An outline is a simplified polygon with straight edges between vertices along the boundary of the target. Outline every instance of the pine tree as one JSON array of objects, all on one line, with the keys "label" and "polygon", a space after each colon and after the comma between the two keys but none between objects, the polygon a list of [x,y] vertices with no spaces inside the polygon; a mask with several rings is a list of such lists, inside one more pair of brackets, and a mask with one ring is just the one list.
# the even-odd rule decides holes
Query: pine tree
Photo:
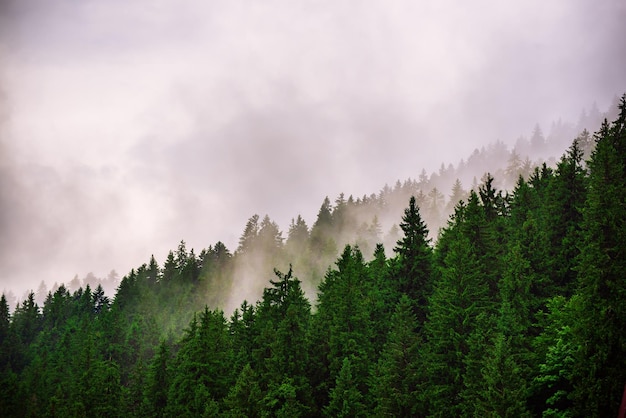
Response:
[{"label": "pine tree", "polygon": [[418,324],[412,309],[412,305],[407,296],[403,295],[398,303],[394,314],[390,322],[391,326],[387,340],[378,362],[373,370],[371,381],[371,390],[377,416],[409,417],[423,415],[425,412],[423,408],[421,396],[423,388],[421,386],[424,382],[424,377],[419,363],[420,359],[420,340],[416,331]]},{"label": "pine tree", "polygon": [[335,384],[341,369],[344,358],[349,357],[351,362],[351,373],[361,393],[365,393],[368,373],[368,365],[373,355],[373,347],[383,345],[376,339],[384,336],[374,335],[371,322],[372,308],[369,277],[360,250],[347,245],[336,263],[337,269],[328,271],[319,287],[317,310],[312,322],[310,360],[315,371],[312,380],[316,404],[324,405],[329,401],[328,395]]},{"label": "pine tree", "polygon": [[104,313],[109,309],[110,303],[109,299],[105,294],[101,284],[98,285],[95,291],[92,295],[93,312],[97,315]]},{"label": "pine tree", "polygon": [[[8,304],[5,296],[4,292],[0,298],[0,348],[6,340],[9,331],[11,318]],[[0,366],[4,365],[0,361]]]},{"label": "pine tree", "polygon": [[236,309],[231,317],[229,325],[229,331],[234,353],[234,364],[236,370],[241,370],[245,365],[253,363],[253,353],[255,341],[259,331],[255,325],[256,317],[255,307],[244,300],[238,309]]},{"label": "pine tree", "polygon": [[286,244],[285,244],[289,254],[292,256],[301,256],[308,251],[309,231],[308,226],[302,217],[299,214],[296,220],[292,219],[289,229]]},{"label": "pine tree", "polygon": [[347,357],[343,360],[341,369],[335,383],[335,387],[331,390],[330,397],[330,404],[324,408],[324,415],[330,417],[344,418],[353,417],[363,417],[367,416],[363,402],[363,396],[359,390],[358,384],[354,379],[352,373],[351,358]]},{"label": "pine tree", "polygon": [[474,401],[475,416],[491,416],[517,418],[531,416],[526,407],[527,388],[525,382],[524,370],[520,366],[518,357],[511,346],[511,337],[507,337],[502,333],[497,333],[494,339],[494,344],[484,363],[484,367],[482,371],[484,380],[484,389],[478,402]]},{"label": "pine tree", "polygon": [[178,274],[178,269],[176,264],[176,260],[173,252],[169,251],[165,262],[163,268],[161,275],[162,281],[165,286],[161,287],[164,288],[169,285],[175,281]]},{"label": "pine tree", "polygon": [[147,279],[150,287],[154,288],[160,280],[160,270],[158,264],[155,260],[154,255],[151,255],[147,271]]},{"label": "pine tree", "polygon": [[19,383],[17,374],[13,371],[12,366],[19,354],[20,349],[18,339],[11,326],[11,318],[9,308],[6,297],[3,293],[0,299],[0,386],[2,389],[0,392],[0,416],[18,416]]},{"label": "pine tree", "polygon": [[484,241],[485,213],[479,203],[477,195],[472,191],[467,205],[458,205],[454,215],[442,233],[440,241],[444,247],[437,249],[438,278],[434,285],[434,289],[429,301],[428,320],[425,324],[427,343],[425,352],[427,373],[430,381],[426,390],[430,411],[445,416],[458,416],[471,413],[473,407],[465,401],[476,395],[476,391],[482,381],[480,360],[485,356],[496,309],[495,299],[492,295],[484,261],[486,244]]},{"label": "pine tree", "polygon": [[570,301],[561,295],[554,297],[547,302],[547,312],[539,317],[539,323],[543,331],[533,342],[533,347],[542,355],[538,362],[537,373],[531,384],[535,404],[534,412],[545,417],[557,417],[566,418],[573,417],[572,399],[573,387],[572,375],[575,362],[576,351],[578,346],[575,340],[571,324],[575,319],[575,307],[577,303],[578,296],[574,295]]},{"label": "pine tree", "polygon": [[260,417],[263,397],[258,383],[256,374],[251,367],[250,364],[246,364],[241,371],[234,386],[230,390],[224,401],[226,410],[223,416],[235,418],[249,418]]},{"label": "pine tree", "polygon": [[454,183],[452,187],[450,198],[446,207],[446,213],[453,213],[455,207],[461,200],[465,200],[467,196],[467,192],[463,188],[461,181],[457,178]]},{"label": "pine tree", "polygon": [[254,247],[255,242],[258,236],[259,230],[259,214],[255,214],[249,218],[247,222],[243,233],[239,240],[239,245],[237,249],[237,253],[247,253],[251,251]]},{"label": "pine tree", "polygon": [[394,251],[398,254],[395,263],[394,275],[397,281],[397,291],[401,294],[406,294],[413,303],[413,308],[420,326],[426,321],[426,307],[428,298],[431,292],[432,266],[432,250],[429,244],[428,230],[420,215],[420,211],[416,204],[416,199],[412,196],[409,202],[409,207],[405,209],[400,227],[405,234],[398,242]]},{"label": "pine tree", "polygon": [[580,302],[578,319],[573,325],[575,334],[580,343],[574,371],[574,399],[577,414],[590,417],[615,415],[619,407],[626,377],[626,337],[623,332],[626,327],[626,306],[623,299],[626,294],[626,283],[623,279],[623,274],[626,269],[626,212],[623,207],[626,200],[626,94],[621,98],[619,118],[610,125],[605,121],[597,136],[596,147],[589,162],[589,193],[583,213],[583,241],[578,265]]},{"label": "pine tree", "polygon": [[523,256],[518,243],[511,249],[504,259],[505,269],[503,278],[500,283],[500,304],[495,333],[488,344],[482,370],[482,379],[476,391],[479,402],[474,402],[474,414],[515,417],[528,416],[527,403],[531,373],[531,364],[536,364],[536,359],[532,352],[530,345],[534,313],[534,303],[531,287],[534,277],[530,264]]},{"label": "pine tree", "polygon": [[579,146],[578,140],[574,140],[567,152],[561,159],[557,167],[555,175],[549,183],[547,192],[548,198],[544,203],[545,232],[547,241],[546,251],[542,255],[546,261],[546,267],[550,281],[547,293],[552,295],[563,294],[568,296],[573,293],[577,274],[574,270],[576,257],[579,253],[580,232],[583,206],[586,198],[586,173],[582,166],[582,151]]},{"label": "pine tree", "polygon": [[162,341],[159,346],[158,351],[150,366],[148,377],[146,396],[148,405],[148,410],[153,417],[163,417],[167,406],[168,393],[170,382],[170,373],[168,367],[170,360],[170,356],[169,347],[165,341]]},{"label": "pine tree", "polygon": [[333,232],[334,223],[333,225],[332,207],[329,198],[326,196],[319,210],[316,220],[311,229],[310,236],[310,246],[313,256],[318,257],[320,261],[325,261],[330,257],[335,257],[337,252],[337,247]]},{"label": "pine tree", "polygon": [[180,349],[177,356],[167,402],[166,415],[188,415],[201,416],[207,408],[211,410],[213,402],[220,400],[227,395],[230,386],[233,382],[232,375],[232,352],[229,341],[227,324],[222,311],[211,311],[206,307],[199,320],[193,319],[182,340]]},{"label": "pine tree", "polygon": [[41,317],[38,306],[34,299],[34,292],[29,292],[26,299],[17,307],[13,315],[12,325],[20,337],[23,344],[28,345],[34,340],[41,325]]},{"label": "pine tree", "polygon": [[254,325],[256,329],[255,348],[252,354],[254,369],[259,371],[261,389],[270,392],[275,390],[282,394],[286,384],[296,392],[296,400],[299,405],[310,405],[310,385],[308,381],[306,370],[308,363],[308,357],[305,349],[310,319],[310,305],[301,288],[299,280],[293,276],[292,268],[285,274],[275,270],[278,281],[270,280],[271,287],[264,289],[263,297],[258,306]]}]

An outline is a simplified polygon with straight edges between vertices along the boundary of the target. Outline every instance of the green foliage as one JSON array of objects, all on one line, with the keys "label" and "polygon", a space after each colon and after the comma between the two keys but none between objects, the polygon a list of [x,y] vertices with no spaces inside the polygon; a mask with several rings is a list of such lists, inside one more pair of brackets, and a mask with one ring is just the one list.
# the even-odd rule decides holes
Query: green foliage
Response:
[{"label": "green foliage", "polygon": [[431,292],[432,266],[432,250],[429,244],[428,230],[420,215],[419,209],[416,204],[416,199],[412,196],[409,202],[409,206],[404,212],[400,226],[405,235],[397,242],[394,278],[397,282],[397,291],[401,294],[406,294],[413,303],[413,308],[420,326],[425,322],[427,300]]},{"label": "green foliage", "polygon": [[494,338],[493,346],[483,363],[482,375],[483,381],[478,401],[474,403],[475,414],[480,416],[515,417],[530,417],[531,415],[527,409],[526,403],[527,391],[524,369],[520,364],[521,360],[519,354],[516,354],[510,338],[501,333],[497,333]]},{"label": "green foliage", "polygon": [[337,378],[335,386],[330,393],[330,404],[324,408],[324,415],[331,417],[365,417],[367,415],[363,401],[363,396],[359,390],[357,382],[353,379],[351,362],[349,358],[344,358],[341,369]]},{"label": "green foliage", "polygon": [[173,375],[168,395],[166,411],[168,415],[201,416],[207,408],[211,409],[212,403],[225,397],[229,387],[233,381],[232,370],[230,366],[232,359],[232,351],[228,334],[226,319],[221,311],[211,311],[206,307],[199,320],[194,317],[181,342],[173,368]]},{"label": "green foliage", "polygon": [[446,243],[445,251],[437,256],[439,274],[439,278],[435,283],[433,293],[429,301],[428,321],[425,325],[427,342],[427,370],[429,377],[428,397],[432,409],[443,415],[451,416],[468,414],[470,406],[463,403],[463,398],[470,400],[480,386],[480,360],[484,358],[490,329],[493,325],[493,319],[497,305],[495,298],[491,293],[489,276],[494,273],[487,270],[485,249],[490,238],[486,233],[487,226],[484,213],[478,201],[477,195],[472,192],[467,206],[459,205],[455,214],[442,234],[441,240]]},{"label": "green foliage", "polygon": [[[298,405],[304,407],[310,404],[310,386],[306,372],[308,361],[307,351],[302,349],[306,344],[310,318],[310,305],[300,286],[300,281],[292,275],[291,267],[287,274],[275,270],[278,281],[270,280],[271,287],[265,288],[262,299],[258,306],[255,321],[256,334],[252,356],[254,368],[260,375],[260,387],[267,392],[266,406],[271,403],[271,410],[278,413],[283,407],[289,409]],[[294,399],[283,396],[287,387],[295,392]]]},{"label": "green foliage", "polygon": [[164,341],[160,343],[158,351],[151,363],[146,388],[146,398],[148,410],[153,417],[163,417],[167,406],[168,394],[171,378],[168,363],[171,363],[169,346]]},{"label": "green foliage", "polygon": [[626,213],[624,206],[626,199],[626,94],[621,98],[619,118],[610,125],[606,121],[597,135],[597,142],[588,165],[590,170],[588,196],[583,212],[582,236],[583,240],[578,261],[579,285],[579,303],[575,320],[572,324],[574,334],[579,344],[573,373],[574,389],[573,397],[577,414],[591,417],[614,415],[619,407],[626,375],[626,338],[623,331],[626,327],[626,285],[623,279],[626,266]]},{"label": "green foliage", "polygon": [[391,321],[391,326],[387,340],[380,357],[372,372],[370,383],[373,402],[377,416],[387,416],[406,417],[423,415],[425,411],[421,397],[425,380],[422,368],[420,352],[421,348],[421,341],[417,333],[418,324],[412,309],[412,305],[407,296],[403,295],[400,300]]},{"label": "green foliage", "polygon": [[318,405],[327,403],[330,390],[335,384],[343,364],[344,358],[350,358],[352,377],[361,393],[366,393],[366,383],[369,372],[368,366],[374,358],[374,349],[376,337],[373,333],[372,320],[372,301],[375,296],[372,292],[372,285],[360,250],[347,245],[338,261],[336,270],[329,270],[319,288],[317,311],[313,319],[311,342],[313,346],[311,361],[316,370],[312,384]]},{"label": "green foliage", "polygon": [[[179,417],[450,416],[529,417],[615,416],[626,380],[626,96],[620,102],[618,120],[602,124],[593,150],[589,134],[583,132],[553,168],[546,163],[532,171],[520,155],[496,144],[493,150],[509,161],[505,180],[499,183],[489,174],[466,193],[458,180],[451,189],[454,211],[433,245],[425,222],[439,219],[445,206],[441,189],[433,180],[447,178],[451,186],[455,170],[442,166],[438,173],[386,187],[380,193],[355,199],[340,194],[333,207],[327,197],[311,230],[300,215],[292,221],[285,244],[276,222],[255,215],[248,222],[233,255],[220,240],[197,255],[182,240],[161,267],[152,256],[148,263],[131,270],[120,282],[114,297],[108,296],[94,278],[30,293],[10,312],[10,297],[0,297],[0,415],[9,417]],[[258,290],[258,302],[243,302],[228,319],[221,309],[234,303],[229,299],[234,285],[249,283]],[[409,202],[395,233],[393,229],[382,240],[396,251],[390,258],[379,240],[393,207]],[[277,270],[265,286],[267,271],[292,260],[305,279]],[[532,141],[541,148],[549,143],[537,129]],[[517,182],[510,194],[497,191],[496,185]],[[238,281],[241,274],[257,276],[264,283]],[[478,150],[467,164],[487,164]],[[317,288],[317,302],[313,310],[306,294]]]},{"label": "green foliage", "polygon": [[226,410],[224,414],[227,417],[237,418],[252,417],[260,417],[263,398],[261,390],[258,383],[256,374],[251,367],[250,364],[246,364],[241,371],[234,386],[230,390],[227,396],[224,400]]},{"label": "green foliage", "polygon": [[539,362],[538,373],[532,383],[535,392],[541,395],[542,402],[539,408],[545,417],[573,417],[571,395],[573,388],[573,372],[577,347],[570,325],[574,319],[573,315],[577,301],[577,296],[571,301],[562,296],[556,296],[547,303],[548,312],[539,321],[544,324],[544,331],[534,342],[535,350],[545,354]]}]

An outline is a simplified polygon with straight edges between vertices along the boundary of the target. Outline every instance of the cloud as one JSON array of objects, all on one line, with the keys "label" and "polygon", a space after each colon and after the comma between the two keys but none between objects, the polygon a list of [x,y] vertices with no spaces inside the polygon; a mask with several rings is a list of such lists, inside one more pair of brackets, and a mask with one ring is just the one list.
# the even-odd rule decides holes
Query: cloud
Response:
[{"label": "cloud", "polygon": [[601,110],[626,89],[625,6],[617,0],[599,3],[588,0],[501,2],[487,0],[470,3],[448,0],[436,2],[272,1],[111,1],[4,1],[0,24],[1,84],[5,94],[2,136],[1,223],[2,227],[1,286],[36,286],[41,279],[60,281],[92,271],[103,277],[113,267],[123,274],[155,254],[159,260],[182,239],[198,249],[222,239],[232,250],[249,215],[267,213],[285,229],[289,219],[301,212],[310,225],[325,194],[332,198],[342,191],[356,196],[377,192],[382,186],[467,157],[475,147],[500,139],[512,144],[519,135],[529,134],[537,121],[545,127],[558,117],[575,121],[582,108],[597,101]]}]

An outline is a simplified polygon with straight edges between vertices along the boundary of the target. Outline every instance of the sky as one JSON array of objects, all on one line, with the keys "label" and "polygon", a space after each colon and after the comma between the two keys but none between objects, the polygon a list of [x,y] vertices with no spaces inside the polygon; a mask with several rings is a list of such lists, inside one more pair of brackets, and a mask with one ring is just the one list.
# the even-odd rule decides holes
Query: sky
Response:
[{"label": "sky", "polygon": [[340,192],[360,196],[377,192],[384,186],[468,157],[474,149],[500,139],[510,145],[521,135],[529,135],[537,122],[546,129],[558,118],[575,123],[581,112],[595,102],[602,111],[626,89],[626,4],[622,0],[422,1],[273,0],[261,1],[87,0],[3,0],[0,7],[0,288],[19,295],[42,282],[66,282],[91,272],[102,278],[114,269],[122,276],[155,256],[160,264],[182,239],[198,251],[220,240],[233,252],[249,216],[268,214],[286,232],[291,218],[301,214],[311,226],[325,195],[334,200]]}]

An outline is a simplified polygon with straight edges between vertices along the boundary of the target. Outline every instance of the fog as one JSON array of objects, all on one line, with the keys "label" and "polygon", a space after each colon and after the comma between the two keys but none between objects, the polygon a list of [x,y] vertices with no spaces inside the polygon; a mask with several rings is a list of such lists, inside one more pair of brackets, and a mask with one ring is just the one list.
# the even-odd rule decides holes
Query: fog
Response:
[{"label": "fog", "polygon": [[0,287],[19,295],[41,283],[66,282],[90,272],[103,278],[114,268],[121,276],[155,256],[160,264],[181,239],[197,250],[221,240],[233,252],[247,220],[254,213],[269,215],[285,232],[291,218],[301,214],[311,226],[325,196],[374,194],[384,186],[465,158],[476,148],[500,139],[511,146],[520,135],[529,135],[537,122],[545,130],[557,119],[576,122],[582,110],[594,104],[605,110],[626,88],[626,4],[621,0],[492,1],[262,1],[193,1],[16,0],[3,2],[0,10]]}]

